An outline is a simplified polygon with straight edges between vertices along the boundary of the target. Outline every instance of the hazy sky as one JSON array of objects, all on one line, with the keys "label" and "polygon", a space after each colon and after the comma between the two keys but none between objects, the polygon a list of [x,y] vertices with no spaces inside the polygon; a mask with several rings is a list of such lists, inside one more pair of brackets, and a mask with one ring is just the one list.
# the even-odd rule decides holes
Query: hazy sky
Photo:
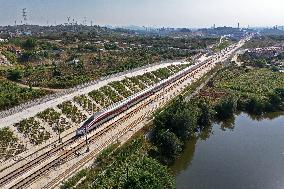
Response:
[{"label": "hazy sky", "polygon": [[21,20],[21,8],[27,8],[28,12],[28,19],[30,24],[47,24],[47,20],[51,24],[67,22],[67,15],[81,23],[86,16],[89,25],[92,19],[95,24],[104,25],[129,25],[152,26],[190,27],[206,27],[211,26],[215,23],[218,26],[236,26],[238,21],[243,26],[263,26],[284,25],[284,0],[0,0],[0,25],[14,24],[15,19],[19,24]]}]

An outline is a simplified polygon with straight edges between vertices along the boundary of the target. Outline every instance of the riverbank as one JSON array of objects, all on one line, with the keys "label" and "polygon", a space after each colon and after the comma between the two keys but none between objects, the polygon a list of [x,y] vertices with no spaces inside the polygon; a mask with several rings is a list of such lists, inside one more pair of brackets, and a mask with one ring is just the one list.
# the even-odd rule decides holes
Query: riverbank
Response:
[{"label": "riverbank", "polygon": [[215,77],[208,82],[207,86],[200,91],[199,95],[189,102],[184,102],[182,98],[172,103],[172,104],[156,114],[154,122],[155,129],[154,144],[159,146],[159,153],[158,158],[167,163],[173,162],[182,150],[185,142],[189,139],[193,138],[201,133],[205,129],[210,128],[212,123],[219,122],[232,118],[234,114],[241,111],[260,116],[269,112],[283,111],[284,93],[284,74],[273,72],[269,70],[256,68],[253,69],[241,68],[232,65],[218,71]]},{"label": "riverbank", "polygon": [[[157,148],[147,140],[145,140],[145,135],[148,139],[152,136],[145,128],[134,137],[126,144],[121,146],[118,142],[115,148],[110,148],[102,153],[103,158],[99,157],[92,167],[83,170],[79,173],[67,180],[60,188],[69,188],[73,187],[78,188],[83,188],[90,185],[95,186],[98,188],[103,188],[106,186],[120,187],[137,185],[137,184],[147,188],[168,188],[175,188],[174,181],[174,177],[169,171],[167,166],[162,165],[153,155]],[[148,167],[146,170],[138,167],[143,165],[134,164],[134,162],[144,162],[147,161],[154,168]],[[204,81],[211,72],[195,82]],[[140,146],[136,146],[137,141],[139,141]],[[102,160],[108,163],[101,163]],[[140,170],[139,175],[136,169]],[[125,157],[124,153],[128,153]],[[153,175],[150,177],[146,176],[148,175]],[[108,172],[107,176],[104,174]],[[150,128],[153,128],[152,124]],[[156,175],[155,178],[152,176]]]},{"label": "riverbank", "polygon": [[[76,175],[61,186],[61,188],[67,188],[72,186],[76,188],[84,187],[90,185],[102,188],[106,186],[132,187],[145,186],[148,188],[175,188],[174,178],[168,167],[175,162],[183,152],[194,152],[196,142],[200,139],[205,140],[209,137],[216,123],[226,123],[221,125],[221,129],[226,130],[232,129],[233,125],[231,118],[239,111],[245,111],[254,115],[255,119],[259,119],[265,113],[283,110],[283,101],[284,97],[282,92],[284,87],[283,79],[279,81],[283,76],[268,70],[259,69],[251,70],[244,68],[240,69],[234,66],[229,66],[217,72],[216,76],[207,81],[208,78],[203,78],[199,82],[201,85],[205,80],[207,84],[194,98],[189,101],[185,101],[183,96],[179,96],[164,108],[155,113],[151,134],[147,132],[141,133],[120,148],[116,147],[103,153],[103,158],[98,158],[93,167],[89,169],[86,173],[80,176]],[[143,137],[147,134],[148,141]],[[251,111],[254,110],[259,110],[260,106],[262,111]],[[256,85],[248,88],[252,83]],[[192,90],[191,86],[185,90]]]}]

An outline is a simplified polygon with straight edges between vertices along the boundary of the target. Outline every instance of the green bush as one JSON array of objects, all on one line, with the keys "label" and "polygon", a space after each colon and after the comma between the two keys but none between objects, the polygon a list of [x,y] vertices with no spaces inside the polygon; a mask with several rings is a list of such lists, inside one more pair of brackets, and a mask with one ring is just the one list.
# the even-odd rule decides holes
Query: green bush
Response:
[{"label": "green bush", "polygon": [[1,80],[0,81],[0,110],[5,110],[12,107],[19,105],[22,103],[42,97],[50,93],[51,92],[49,92],[42,90],[38,90],[27,88],[21,87],[16,84],[9,81]]},{"label": "green bush", "polygon": [[8,70],[7,78],[10,80],[15,81],[20,81],[22,79],[23,75],[23,70],[19,69],[11,69],[13,70]]},{"label": "green bush", "polygon": [[78,107],[73,106],[71,102],[69,101],[65,102],[62,102],[64,103],[58,105],[57,107],[62,110],[63,115],[64,114],[73,121],[73,122],[78,124],[84,121],[87,117],[87,116],[81,113],[77,108]]},{"label": "green bush", "polygon": [[118,81],[116,81],[109,84],[109,85],[115,89],[118,93],[126,98],[130,96],[132,93],[126,89],[122,82]]},{"label": "green bush", "polygon": [[94,101],[104,107],[106,107],[110,105],[111,103],[111,101],[109,99],[105,98],[104,94],[102,93],[98,90],[95,90],[91,92],[90,91],[89,95]]},{"label": "green bush", "polygon": [[104,86],[99,89],[99,90],[105,94],[105,95],[109,97],[109,99],[110,99],[115,103],[120,101],[121,100],[123,99],[113,90],[108,86]]},{"label": "green bush", "polygon": [[28,137],[31,143],[37,145],[38,145],[47,140],[50,138],[50,133],[45,130],[43,126],[42,127],[38,121],[36,121],[33,117],[31,118],[22,120],[21,122],[17,123],[14,125],[18,130],[19,132],[24,134],[24,136]]},{"label": "green bush", "polygon": [[217,119],[222,120],[227,119],[233,116],[233,115],[237,108],[237,104],[236,100],[232,97],[229,97],[221,99],[219,103],[214,107],[216,112],[216,115]]},{"label": "green bush", "polygon": [[34,38],[28,38],[22,45],[22,47],[29,50],[34,49],[37,45],[37,40]]},{"label": "green bush", "polygon": [[5,128],[0,129],[0,147],[1,145],[0,152],[0,159],[2,159],[6,160],[26,150],[23,144],[20,143],[19,140],[9,128],[5,127]]},{"label": "green bush", "polygon": [[17,58],[16,54],[13,53],[9,51],[3,51],[2,54],[6,57],[9,62],[13,64],[17,62]]},{"label": "green bush", "polygon": [[92,101],[88,99],[85,95],[80,95],[82,96],[78,96],[74,97],[74,101],[78,103],[82,108],[89,112],[92,112],[93,110],[94,113],[99,110],[98,106],[97,108],[96,105],[92,103]]}]

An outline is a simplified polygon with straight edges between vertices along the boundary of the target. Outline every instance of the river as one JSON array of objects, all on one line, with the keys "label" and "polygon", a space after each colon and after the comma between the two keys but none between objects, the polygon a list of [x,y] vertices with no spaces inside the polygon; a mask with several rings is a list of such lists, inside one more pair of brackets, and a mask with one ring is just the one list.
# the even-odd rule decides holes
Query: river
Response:
[{"label": "river", "polygon": [[177,159],[174,165],[171,167],[176,176],[177,189],[284,189],[284,116],[280,114],[271,114],[261,118],[257,117],[251,117],[244,113],[242,113],[223,123],[215,124],[209,129],[187,143],[184,151]]}]

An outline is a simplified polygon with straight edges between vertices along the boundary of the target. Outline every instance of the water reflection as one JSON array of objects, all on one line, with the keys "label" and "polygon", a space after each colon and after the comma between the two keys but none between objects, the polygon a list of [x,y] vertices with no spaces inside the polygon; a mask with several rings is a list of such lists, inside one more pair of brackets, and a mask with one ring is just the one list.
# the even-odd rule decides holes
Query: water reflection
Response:
[{"label": "water reflection", "polygon": [[263,115],[249,115],[249,117],[253,120],[261,121],[262,120],[272,120],[284,115],[284,112],[270,112],[272,113],[267,113]]},{"label": "water reflection", "polygon": [[194,157],[195,147],[198,140],[206,141],[213,133],[212,127],[211,127],[204,129],[202,132],[196,135],[191,137],[191,141],[190,139],[185,145],[185,148],[182,154],[182,155],[177,158],[176,162],[180,162],[179,163],[175,163],[172,167],[175,175],[178,171],[186,169],[189,165],[190,165],[193,158]]},{"label": "water reflection", "polygon": [[216,123],[212,126],[193,138],[186,144],[184,152],[180,156],[172,167],[177,179],[177,188],[209,189],[220,188],[253,188],[262,189],[271,188],[280,189],[284,188],[284,153],[284,112],[280,113],[272,113],[261,116],[253,116],[242,113],[240,113],[224,122]]},{"label": "water reflection", "polygon": [[211,135],[213,134],[213,130],[212,127],[209,127],[205,129],[200,133],[199,132],[198,139],[206,141],[204,140],[207,140],[210,136]]},{"label": "water reflection", "polygon": [[172,171],[173,169],[174,174],[177,174],[179,171],[184,170],[190,165],[194,155],[196,143],[198,141],[199,137],[195,136],[193,136],[191,140],[186,144],[185,149],[183,153],[183,155],[179,156],[177,160],[176,161],[180,162],[178,163],[174,163]]},{"label": "water reflection", "polygon": [[217,123],[220,124],[220,127],[222,131],[231,130],[233,130],[235,125],[235,116],[231,116],[233,117],[229,118],[226,120],[222,122]]}]

